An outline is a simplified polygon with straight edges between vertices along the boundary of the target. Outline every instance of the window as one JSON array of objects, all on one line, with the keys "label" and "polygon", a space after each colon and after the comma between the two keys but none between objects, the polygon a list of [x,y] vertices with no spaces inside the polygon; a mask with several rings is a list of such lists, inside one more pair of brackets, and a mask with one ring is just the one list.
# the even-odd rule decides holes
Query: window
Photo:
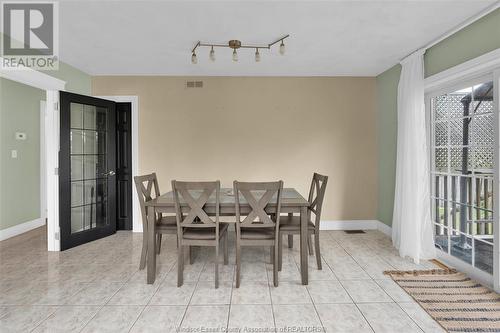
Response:
[{"label": "window", "polygon": [[432,211],[435,234],[435,247],[483,271],[493,275],[493,225],[494,179],[494,150],[495,140],[493,90],[493,81],[484,80],[479,83],[433,97],[430,102],[431,116],[431,151],[432,163],[431,167]]}]

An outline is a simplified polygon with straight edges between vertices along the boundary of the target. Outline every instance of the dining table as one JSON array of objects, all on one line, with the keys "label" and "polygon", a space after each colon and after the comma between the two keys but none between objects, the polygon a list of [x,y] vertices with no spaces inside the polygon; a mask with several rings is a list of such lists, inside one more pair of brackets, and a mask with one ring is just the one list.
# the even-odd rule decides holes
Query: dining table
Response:
[{"label": "dining table", "polygon": [[[308,285],[308,208],[310,204],[295,188],[284,188],[282,192],[281,209],[281,213],[296,214],[300,214],[300,267],[302,284]],[[145,202],[147,217],[148,247],[147,256],[147,283],[152,285],[155,281],[156,275],[156,251],[149,249],[156,249],[156,219],[157,213],[176,214],[173,192],[171,191]],[[232,188],[221,188],[219,199],[219,212],[220,216],[236,216],[235,197]],[[209,198],[203,209],[208,215],[215,216],[216,208],[215,191]],[[250,212],[251,208],[244,198],[240,198],[240,213],[243,215]],[[277,204],[272,201],[266,207],[266,212],[270,214],[274,214]],[[188,208],[187,203],[183,202],[182,196],[179,198],[181,209]],[[237,221],[233,220],[225,223],[234,223]]]}]

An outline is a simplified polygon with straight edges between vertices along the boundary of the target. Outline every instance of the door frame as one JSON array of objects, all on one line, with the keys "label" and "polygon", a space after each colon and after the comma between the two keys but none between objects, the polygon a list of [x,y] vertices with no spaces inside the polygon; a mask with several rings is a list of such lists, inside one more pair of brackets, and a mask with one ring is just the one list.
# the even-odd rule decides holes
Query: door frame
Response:
[{"label": "door frame", "polygon": [[[59,207],[59,190],[58,167],[59,135],[59,91],[65,91],[66,81],[61,80],[44,73],[34,70],[28,67],[23,67],[16,70],[7,70],[0,67],[0,78],[3,78],[46,91],[46,100],[45,119],[39,119],[44,122],[45,136],[45,182],[46,190],[47,220],[47,247],[48,251],[60,251]],[[4,61],[1,56],[0,61]]]},{"label": "door frame", "polygon": [[[494,84],[495,122],[495,142],[494,161],[495,165],[494,172],[494,186],[495,200],[493,218],[494,216],[494,225],[493,274],[491,275],[476,268],[442,251],[436,249],[437,257],[447,263],[470,275],[473,278],[485,284],[492,286],[496,292],[500,292],[500,194],[500,101],[500,48],[497,49],[431,76],[424,79],[425,92],[426,114],[430,115],[430,99],[432,96],[461,85],[488,76],[493,79]],[[430,116],[427,124],[428,128],[428,135],[432,135],[430,128]],[[429,162],[432,163],[432,156]]]},{"label": "door frame", "polygon": [[[496,164],[495,175],[496,182],[494,184],[494,190],[497,195],[494,203],[496,207],[499,207],[500,199],[498,194],[500,190],[500,183],[499,185],[500,176],[500,124],[500,67],[493,71],[494,103],[494,108],[497,111],[494,113],[495,131],[495,151],[494,160]],[[493,264],[494,265],[493,272],[493,287],[496,292],[500,292],[500,223],[499,208],[494,210],[494,220],[498,224],[493,226],[494,237],[495,239],[493,250],[494,259]]]},{"label": "door frame", "polygon": [[47,201],[46,190],[47,192],[46,183],[46,172],[45,135],[45,120],[44,122],[46,111],[46,100],[40,100],[40,217],[46,224],[47,212]]},{"label": "door frame", "polygon": [[[132,139],[132,177],[139,175],[139,128],[138,124],[139,116],[139,105],[138,96],[130,95],[110,96],[96,95],[93,97],[105,99],[120,103],[131,103]],[[138,197],[135,194],[134,184],[132,184],[132,220],[133,232],[143,232],[142,224],[140,212],[140,206]]]}]

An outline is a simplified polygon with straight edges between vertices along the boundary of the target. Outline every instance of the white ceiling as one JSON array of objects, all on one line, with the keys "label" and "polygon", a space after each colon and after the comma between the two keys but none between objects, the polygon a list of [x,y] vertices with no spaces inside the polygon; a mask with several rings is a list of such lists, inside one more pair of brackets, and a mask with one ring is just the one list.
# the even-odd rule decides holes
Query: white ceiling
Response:
[{"label": "white ceiling", "polygon": [[[184,1],[64,1],[60,3],[60,59],[92,75],[137,75],[296,76],[336,76],[340,75],[361,76],[374,76],[397,63],[400,58],[431,41],[492,4],[494,0],[442,1],[370,1],[302,1],[298,2],[278,1],[267,2],[257,1],[204,1],[200,2]],[[286,56],[280,56],[277,48],[261,51],[262,61],[255,64],[253,50],[240,50],[238,63],[231,62],[231,49],[216,49],[216,63],[208,61],[208,48],[198,50],[198,65],[190,64],[190,51],[197,41],[224,43],[231,39],[238,39],[245,43],[266,44],[286,34],[291,35],[286,44]]]}]

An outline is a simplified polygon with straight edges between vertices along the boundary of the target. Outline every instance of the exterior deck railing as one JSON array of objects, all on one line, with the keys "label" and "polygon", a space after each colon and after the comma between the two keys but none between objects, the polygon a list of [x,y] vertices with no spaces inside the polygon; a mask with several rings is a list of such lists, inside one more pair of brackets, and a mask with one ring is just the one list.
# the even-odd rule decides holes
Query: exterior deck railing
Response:
[{"label": "exterior deck railing", "polygon": [[[445,226],[454,234],[464,233],[473,236],[493,236],[493,174],[489,173],[476,173],[473,175],[436,175],[434,178],[435,221],[436,225],[436,235],[445,235]],[[460,192],[464,189],[465,193]]]}]

